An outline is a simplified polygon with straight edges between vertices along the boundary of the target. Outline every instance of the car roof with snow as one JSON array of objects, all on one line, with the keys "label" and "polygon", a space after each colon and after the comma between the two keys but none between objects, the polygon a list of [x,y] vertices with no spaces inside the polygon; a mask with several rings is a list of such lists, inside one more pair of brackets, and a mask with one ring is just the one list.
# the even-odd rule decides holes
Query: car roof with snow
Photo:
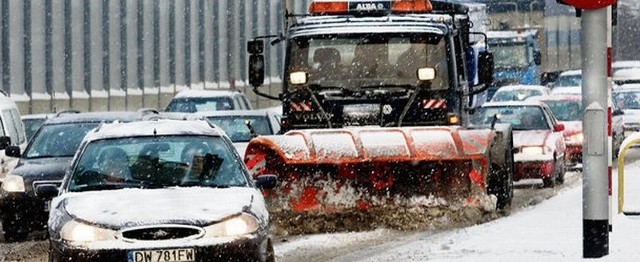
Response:
[{"label": "car roof with snow", "polygon": [[626,69],[621,69],[615,72],[613,76],[613,80],[616,81],[638,80],[640,80],[640,68],[628,68]]},{"label": "car roof with snow", "polygon": [[155,115],[154,113],[145,111],[136,112],[124,111],[112,111],[106,112],[88,112],[84,113],[70,112],[62,112],[51,118],[46,121],[45,124],[79,123],[90,122],[111,122],[116,121],[129,122],[134,121],[141,120],[145,117]]},{"label": "car roof with snow", "polygon": [[55,116],[56,115],[51,113],[47,114],[46,113],[42,114],[33,114],[21,115],[21,119],[23,120],[38,119],[47,119],[51,118]]},{"label": "car roof with snow", "polygon": [[550,93],[552,95],[558,95],[562,94],[569,95],[581,95],[582,93],[582,87],[580,86],[559,86],[553,88]]},{"label": "car roof with snow", "polygon": [[570,70],[564,71],[558,76],[563,76],[576,75],[580,75],[582,74],[581,70],[577,69],[578,70]]},{"label": "car roof with snow", "polygon": [[540,85],[510,85],[508,86],[503,86],[499,88],[496,92],[500,92],[516,90],[539,90],[543,91],[548,90],[548,87]]},{"label": "car roof with snow", "polygon": [[558,95],[549,95],[530,97],[525,100],[527,101],[581,101],[582,97],[583,96],[572,94],[560,94]]},{"label": "car roof with snow", "polygon": [[261,116],[270,115],[274,115],[278,114],[274,112],[269,110],[261,109],[257,109],[259,110],[227,110],[209,111],[205,111],[194,113],[194,116],[202,116],[206,117],[215,116]]},{"label": "car roof with snow", "polygon": [[527,100],[523,101],[509,101],[491,102],[487,102],[483,103],[482,107],[490,107],[509,106],[542,106],[542,107],[546,106],[543,102],[539,101],[530,100]]},{"label": "car roof with snow", "polygon": [[17,106],[14,100],[4,94],[5,93],[0,92],[0,110],[2,110],[16,108]]},{"label": "car roof with snow", "polygon": [[612,67],[615,68],[632,68],[637,67],[635,68],[640,68],[640,60],[626,60],[622,61],[619,61],[613,62]]},{"label": "car roof with snow", "polygon": [[84,141],[88,142],[97,140],[106,139],[128,137],[159,136],[174,135],[194,135],[217,136],[222,136],[224,132],[216,128],[207,121],[201,120],[189,120],[157,119],[155,120],[142,121],[123,123],[107,123],[103,124],[86,135]]},{"label": "car roof with snow", "polygon": [[222,97],[231,96],[239,94],[244,94],[239,90],[229,89],[207,90],[201,90],[190,89],[186,90],[183,90],[176,94],[174,98],[187,98],[210,97]]}]

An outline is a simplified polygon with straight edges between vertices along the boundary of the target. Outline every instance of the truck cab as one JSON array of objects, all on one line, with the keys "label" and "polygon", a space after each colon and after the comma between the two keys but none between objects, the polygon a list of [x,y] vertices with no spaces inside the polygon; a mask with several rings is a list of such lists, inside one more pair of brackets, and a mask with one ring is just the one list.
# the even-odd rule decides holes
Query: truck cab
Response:
[{"label": "truck cab", "polygon": [[[540,85],[540,76],[541,54],[537,44],[537,30],[519,30],[489,31],[487,34],[489,48],[495,57],[495,71],[494,75],[495,83],[495,89],[501,86],[522,84],[523,85]],[[490,93],[496,90],[490,89]]]},{"label": "truck cab", "polygon": [[[315,128],[338,128],[350,126],[382,126],[455,125],[459,124],[470,104],[469,100],[475,88],[481,87],[490,81],[490,70],[481,71],[477,81],[471,79],[477,72],[470,73],[469,61],[477,58],[475,69],[492,68],[488,53],[475,54],[470,42],[470,26],[468,9],[465,5],[433,1],[386,0],[382,1],[315,1],[309,8],[310,14],[291,22],[286,35],[279,40],[286,42],[283,91],[279,99],[283,102],[283,130]],[[249,43],[249,50],[254,58],[261,55],[261,40],[255,40]],[[255,88],[263,83],[259,76],[251,81]],[[250,65],[250,76],[262,73]]]}]

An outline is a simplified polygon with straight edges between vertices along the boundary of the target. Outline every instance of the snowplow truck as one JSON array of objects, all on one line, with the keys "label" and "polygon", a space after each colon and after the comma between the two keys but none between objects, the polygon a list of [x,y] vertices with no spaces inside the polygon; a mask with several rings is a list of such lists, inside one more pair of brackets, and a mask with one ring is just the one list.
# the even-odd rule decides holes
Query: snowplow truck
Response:
[{"label": "snowplow truck", "polygon": [[472,33],[466,6],[462,4],[422,0],[362,1],[319,0],[311,3],[307,15],[287,14],[287,32],[273,38],[272,46],[283,42],[286,46],[282,93],[276,98],[259,90],[264,80],[264,35],[248,41],[249,65],[249,80],[257,94],[282,101],[282,134],[256,137],[249,142],[244,161],[254,177],[274,175],[279,179],[275,190],[263,191],[271,210],[288,210],[292,212],[330,212],[353,208],[358,210],[387,205],[418,205],[425,199],[435,199],[476,206],[491,198],[494,208],[504,208],[510,204],[513,193],[512,171],[513,167],[512,135],[510,126],[501,124],[473,127],[466,125],[474,110],[470,102],[473,96],[485,91],[492,81],[493,57],[487,50],[475,54],[470,38]]}]

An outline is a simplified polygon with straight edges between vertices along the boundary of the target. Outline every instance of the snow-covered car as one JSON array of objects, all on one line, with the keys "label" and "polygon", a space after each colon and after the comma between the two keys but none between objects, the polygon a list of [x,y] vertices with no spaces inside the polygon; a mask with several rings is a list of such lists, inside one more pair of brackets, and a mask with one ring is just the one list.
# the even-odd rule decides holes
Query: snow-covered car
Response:
[{"label": "snow-covered car", "polygon": [[632,133],[640,131],[640,84],[626,84],[614,89],[612,93],[614,104],[624,112],[623,119],[624,132],[624,136],[627,137]]},{"label": "snow-covered car", "polygon": [[261,135],[273,135],[279,133],[280,129],[279,119],[279,115],[269,110],[234,110],[232,111],[216,111],[197,113],[196,115],[205,117],[224,130],[233,143],[240,155],[244,157],[247,146],[249,142],[253,137]]},{"label": "snow-covered car", "polygon": [[275,176],[261,176],[254,181],[224,132],[205,120],[184,121],[180,120],[157,119],[152,121],[104,124],[86,135],[60,187],[44,184],[37,187],[39,196],[56,196],[52,201],[48,224],[51,261],[274,261],[273,247],[269,232],[269,217],[263,197],[258,188],[274,188],[276,180]]},{"label": "snow-covered car", "polygon": [[223,89],[215,90],[199,90],[189,89],[181,91],[174,96],[165,109],[166,112],[176,112],[191,113],[207,111],[234,110],[249,110],[253,109],[249,99],[245,94],[238,90],[227,90]]},{"label": "snow-covered car", "polygon": [[4,177],[0,190],[0,216],[5,240],[12,242],[25,240],[30,232],[44,229],[48,218],[48,199],[39,197],[35,193],[35,187],[40,184],[46,183],[59,185],[62,181],[65,172],[85,135],[91,130],[104,122],[111,122],[115,121],[126,122],[141,120],[148,114],[141,112],[92,112],[90,113],[60,113],[46,121],[34,136],[25,150],[21,152],[21,147],[11,146],[6,149],[7,156],[17,159],[17,165]]},{"label": "snow-covered car", "polygon": [[544,86],[536,85],[515,85],[511,86],[506,86],[500,87],[492,97],[491,102],[514,101],[522,101],[530,97],[537,96],[548,95],[550,91],[548,87]]},{"label": "snow-covered car", "polygon": [[483,104],[475,113],[471,120],[473,125],[485,125],[492,122],[505,123],[511,124],[513,130],[514,156],[515,166],[514,181],[530,178],[535,179],[542,179],[544,187],[552,187],[559,183],[563,183],[566,166],[565,154],[566,146],[563,135],[564,125],[558,122],[548,106],[538,101],[511,101],[509,102],[491,102]]}]

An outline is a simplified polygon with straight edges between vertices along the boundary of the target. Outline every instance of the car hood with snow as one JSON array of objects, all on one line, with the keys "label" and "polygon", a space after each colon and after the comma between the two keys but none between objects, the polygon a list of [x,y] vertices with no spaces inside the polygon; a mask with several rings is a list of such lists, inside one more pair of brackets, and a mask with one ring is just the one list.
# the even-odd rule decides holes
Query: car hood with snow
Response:
[{"label": "car hood with snow", "polygon": [[552,130],[532,130],[528,131],[513,131],[514,141],[514,147],[530,146],[534,146],[553,145],[553,143],[550,143],[549,138],[552,133]]},{"label": "car hood with snow", "polygon": [[183,188],[175,187],[160,189],[130,189],[68,193],[54,199],[53,206],[63,205],[66,212],[72,217],[78,220],[86,221],[109,228],[117,228],[163,224],[187,224],[197,226],[206,226],[242,212],[247,211],[263,221],[268,218],[262,195],[254,188],[246,187],[224,188]]}]

